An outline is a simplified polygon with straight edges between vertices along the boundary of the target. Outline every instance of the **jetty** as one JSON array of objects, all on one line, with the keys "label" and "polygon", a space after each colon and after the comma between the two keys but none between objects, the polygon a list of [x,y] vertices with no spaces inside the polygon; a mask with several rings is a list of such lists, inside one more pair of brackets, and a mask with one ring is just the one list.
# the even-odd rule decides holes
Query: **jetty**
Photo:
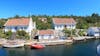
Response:
[{"label": "jetty", "polygon": [[59,45],[69,43],[73,43],[73,40],[55,40],[53,41],[38,41],[40,42],[34,41],[29,41],[25,42],[25,45],[32,45],[30,44],[35,43],[47,45]]},{"label": "jetty", "polygon": [[95,39],[95,37],[85,36],[86,39]]},{"label": "jetty", "polygon": [[84,37],[73,37],[73,40],[77,41],[84,40],[86,38]]}]

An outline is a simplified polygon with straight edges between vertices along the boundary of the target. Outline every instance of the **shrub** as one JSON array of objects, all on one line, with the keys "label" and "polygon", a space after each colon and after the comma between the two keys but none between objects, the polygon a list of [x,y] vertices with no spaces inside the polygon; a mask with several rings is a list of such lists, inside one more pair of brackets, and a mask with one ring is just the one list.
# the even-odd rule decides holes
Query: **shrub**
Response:
[{"label": "shrub", "polygon": [[29,34],[27,33],[23,30],[15,32],[17,33],[17,38],[24,39],[29,39]]}]

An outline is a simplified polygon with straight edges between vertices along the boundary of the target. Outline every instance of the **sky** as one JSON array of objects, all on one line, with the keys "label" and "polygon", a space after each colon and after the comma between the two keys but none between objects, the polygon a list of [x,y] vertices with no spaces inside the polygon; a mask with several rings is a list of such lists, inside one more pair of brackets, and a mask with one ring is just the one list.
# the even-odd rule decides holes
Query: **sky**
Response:
[{"label": "sky", "polygon": [[0,18],[5,18],[12,17],[16,15],[25,16],[27,16],[31,14],[31,15],[35,14],[33,15],[46,15],[44,14],[49,15],[69,15],[84,16],[91,15],[92,13],[96,13],[100,14],[100,0],[0,0]]}]

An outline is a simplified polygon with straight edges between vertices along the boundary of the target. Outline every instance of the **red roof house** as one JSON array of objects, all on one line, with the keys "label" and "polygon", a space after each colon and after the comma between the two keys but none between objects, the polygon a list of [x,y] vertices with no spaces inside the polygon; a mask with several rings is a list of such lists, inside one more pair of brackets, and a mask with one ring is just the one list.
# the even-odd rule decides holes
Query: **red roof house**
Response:
[{"label": "red roof house", "polygon": [[11,30],[12,32],[16,32],[18,30],[25,30],[26,32],[30,32],[34,29],[36,28],[35,22],[32,21],[32,18],[14,18],[12,19],[8,19],[8,21],[4,24],[5,28],[4,27],[5,32]]}]

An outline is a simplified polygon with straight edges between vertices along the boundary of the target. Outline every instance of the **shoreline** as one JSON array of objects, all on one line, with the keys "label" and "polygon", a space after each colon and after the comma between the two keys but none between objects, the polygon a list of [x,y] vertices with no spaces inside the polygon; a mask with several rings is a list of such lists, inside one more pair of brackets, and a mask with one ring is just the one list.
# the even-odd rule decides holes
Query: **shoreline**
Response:
[{"label": "shoreline", "polygon": [[32,42],[28,43],[30,42],[25,43],[25,45],[29,45],[33,43],[36,43],[48,45],[52,46],[53,45],[61,45],[68,44],[72,44],[77,41],[78,42],[79,41],[83,41],[92,39],[96,40],[94,39],[100,39],[100,38],[92,37],[86,36],[83,36],[79,37],[74,37],[71,39],[61,40],[49,41],[44,41],[36,42]]},{"label": "shoreline", "polygon": [[[82,41],[92,39],[100,39],[100,38],[92,37],[84,36],[80,36],[82,37],[74,37],[71,39],[60,40],[48,41],[41,41],[37,42],[39,41],[29,40],[23,40],[24,45],[27,45],[25,46],[29,45],[28,46],[30,45],[35,43],[47,45],[53,46],[51,45],[61,45],[68,44],[72,44],[77,41]],[[10,40],[5,39],[1,38],[3,39],[0,39],[0,45],[6,44],[8,40],[9,41]],[[17,40],[20,41],[22,40]]]}]

